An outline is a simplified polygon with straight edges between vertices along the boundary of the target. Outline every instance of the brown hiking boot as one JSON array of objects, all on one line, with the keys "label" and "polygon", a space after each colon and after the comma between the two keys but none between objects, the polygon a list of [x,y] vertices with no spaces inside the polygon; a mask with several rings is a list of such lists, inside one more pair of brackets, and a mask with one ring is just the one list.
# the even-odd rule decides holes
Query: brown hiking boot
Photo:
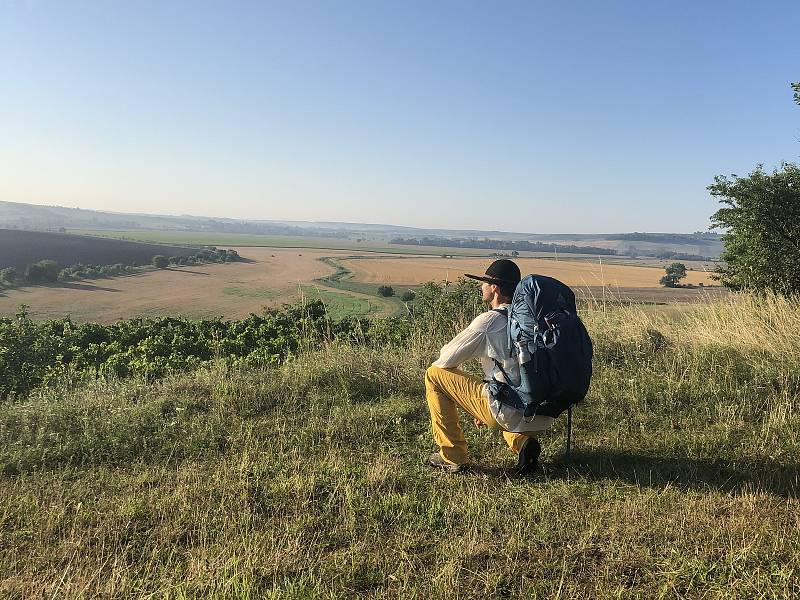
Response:
[{"label": "brown hiking boot", "polygon": [[461,464],[459,465],[445,461],[438,451],[430,456],[427,462],[428,465],[434,468],[443,470],[450,473],[462,473],[468,469],[468,464]]}]

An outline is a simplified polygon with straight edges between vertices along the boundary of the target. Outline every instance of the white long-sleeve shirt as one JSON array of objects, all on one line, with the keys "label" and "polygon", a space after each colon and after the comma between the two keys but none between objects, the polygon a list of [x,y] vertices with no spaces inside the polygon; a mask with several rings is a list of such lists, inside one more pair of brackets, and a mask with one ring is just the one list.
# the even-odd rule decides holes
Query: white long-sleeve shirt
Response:
[{"label": "white long-sleeve shirt", "polygon": [[[519,381],[519,367],[516,355],[510,352],[507,329],[507,317],[494,310],[489,310],[477,316],[469,325],[442,348],[439,357],[432,365],[442,368],[457,368],[470,359],[479,359],[485,374],[484,380],[490,380],[493,376],[499,381],[505,381],[502,372],[495,373],[495,359],[499,362],[505,371],[514,382]],[[488,403],[490,411],[500,426],[507,431],[518,432],[544,431],[552,424],[554,418],[538,415],[529,421],[525,420],[522,413],[490,398],[487,384],[483,385],[482,394]],[[509,310],[508,304],[503,304],[498,307]]]},{"label": "white long-sleeve shirt", "polygon": [[[479,359],[483,368],[486,380],[491,379],[495,364],[494,359],[501,363],[512,379],[518,378],[519,371],[516,358],[510,356],[507,335],[507,317],[493,310],[489,310],[477,316],[472,322],[441,349],[439,358],[432,365],[442,368],[456,368],[468,360],[473,359]],[[503,304],[498,307],[508,309],[508,304]],[[503,381],[502,374],[498,374],[498,380]]]}]

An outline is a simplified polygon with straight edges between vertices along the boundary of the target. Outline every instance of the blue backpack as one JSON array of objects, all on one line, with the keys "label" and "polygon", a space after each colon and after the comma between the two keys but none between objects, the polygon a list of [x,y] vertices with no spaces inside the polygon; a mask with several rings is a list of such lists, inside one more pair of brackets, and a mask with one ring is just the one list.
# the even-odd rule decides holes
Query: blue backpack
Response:
[{"label": "blue backpack", "polygon": [[489,392],[501,402],[523,412],[526,419],[539,415],[556,417],[586,396],[591,380],[593,347],[586,328],[577,314],[575,295],[569,287],[554,278],[540,275],[528,275],[516,286],[509,312],[501,308],[496,311],[507,314],[510,355],[517,354],[520,373],[519,381],[513,381],[499,362],[495,360],[496,370],[503,373],[506,382],[499,382],[494,375],[489,383]]}]

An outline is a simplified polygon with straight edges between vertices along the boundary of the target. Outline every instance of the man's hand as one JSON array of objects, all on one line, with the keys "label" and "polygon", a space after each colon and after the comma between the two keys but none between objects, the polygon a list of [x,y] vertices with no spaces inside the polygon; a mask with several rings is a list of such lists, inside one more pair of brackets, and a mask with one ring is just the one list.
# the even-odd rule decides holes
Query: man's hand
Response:
[{"label": "man's hand", "polygon": [[486,424],[481,421],[477,418],[474,418],[474,424],[476,428],[480,428],[486,426]]}]

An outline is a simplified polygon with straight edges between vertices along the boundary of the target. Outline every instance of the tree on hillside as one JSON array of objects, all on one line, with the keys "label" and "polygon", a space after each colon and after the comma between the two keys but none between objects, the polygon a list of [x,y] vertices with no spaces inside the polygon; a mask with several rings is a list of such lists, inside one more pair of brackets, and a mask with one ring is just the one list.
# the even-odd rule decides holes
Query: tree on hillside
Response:
[{"label": "tree on hillside", "polygon": [[17,278],[17,273],[16,269],[12,267],[7,267],[9,268],[0,269],[0,282],[9,284],[13,284]]},{"label": "tree on hillside", "polygon": [[732,175],[730,179],[724,176],[715,176],[715,183],[708,188],[712,196],[716,196],[725,207],[720,209],[711,217],[712,227],[724,230],[725,249],[721,256],[722,264],[718,267],[716,276],[725,286],[735,290],[772,291],[785,295],[800,294],[800,165],[785,163],[771,174],[764,171],[760,165],[747,177]]},{"label": "tree on hillside", "polygon": [[686,276],[686,266],[682,263],[675,262],[665,267],[666,274],[661,278],[660,283],[666,287],[676,287],[679,285],[679,281]]},{"label": "tree on hillside", "polygon": [[394,291],[392,286],[381,285],[383,286],[379,286],[377,291],[379,296],[386,297],[390,297],[394,295]]},{"label": "tree on hillside", "polygon": [[36,263],[29,264],[26,268],[25,275],[26,280],[32,283],[49,283],[57,281],[59,272],[59,266],[54,260],[43,260]]},{"label": "tree on hillside", "polygon": [[152,259],[152,264],[157,268],[161,269],[166,268],[169,264],[169,260],[166,256],[162,255],[155,255]]}]

